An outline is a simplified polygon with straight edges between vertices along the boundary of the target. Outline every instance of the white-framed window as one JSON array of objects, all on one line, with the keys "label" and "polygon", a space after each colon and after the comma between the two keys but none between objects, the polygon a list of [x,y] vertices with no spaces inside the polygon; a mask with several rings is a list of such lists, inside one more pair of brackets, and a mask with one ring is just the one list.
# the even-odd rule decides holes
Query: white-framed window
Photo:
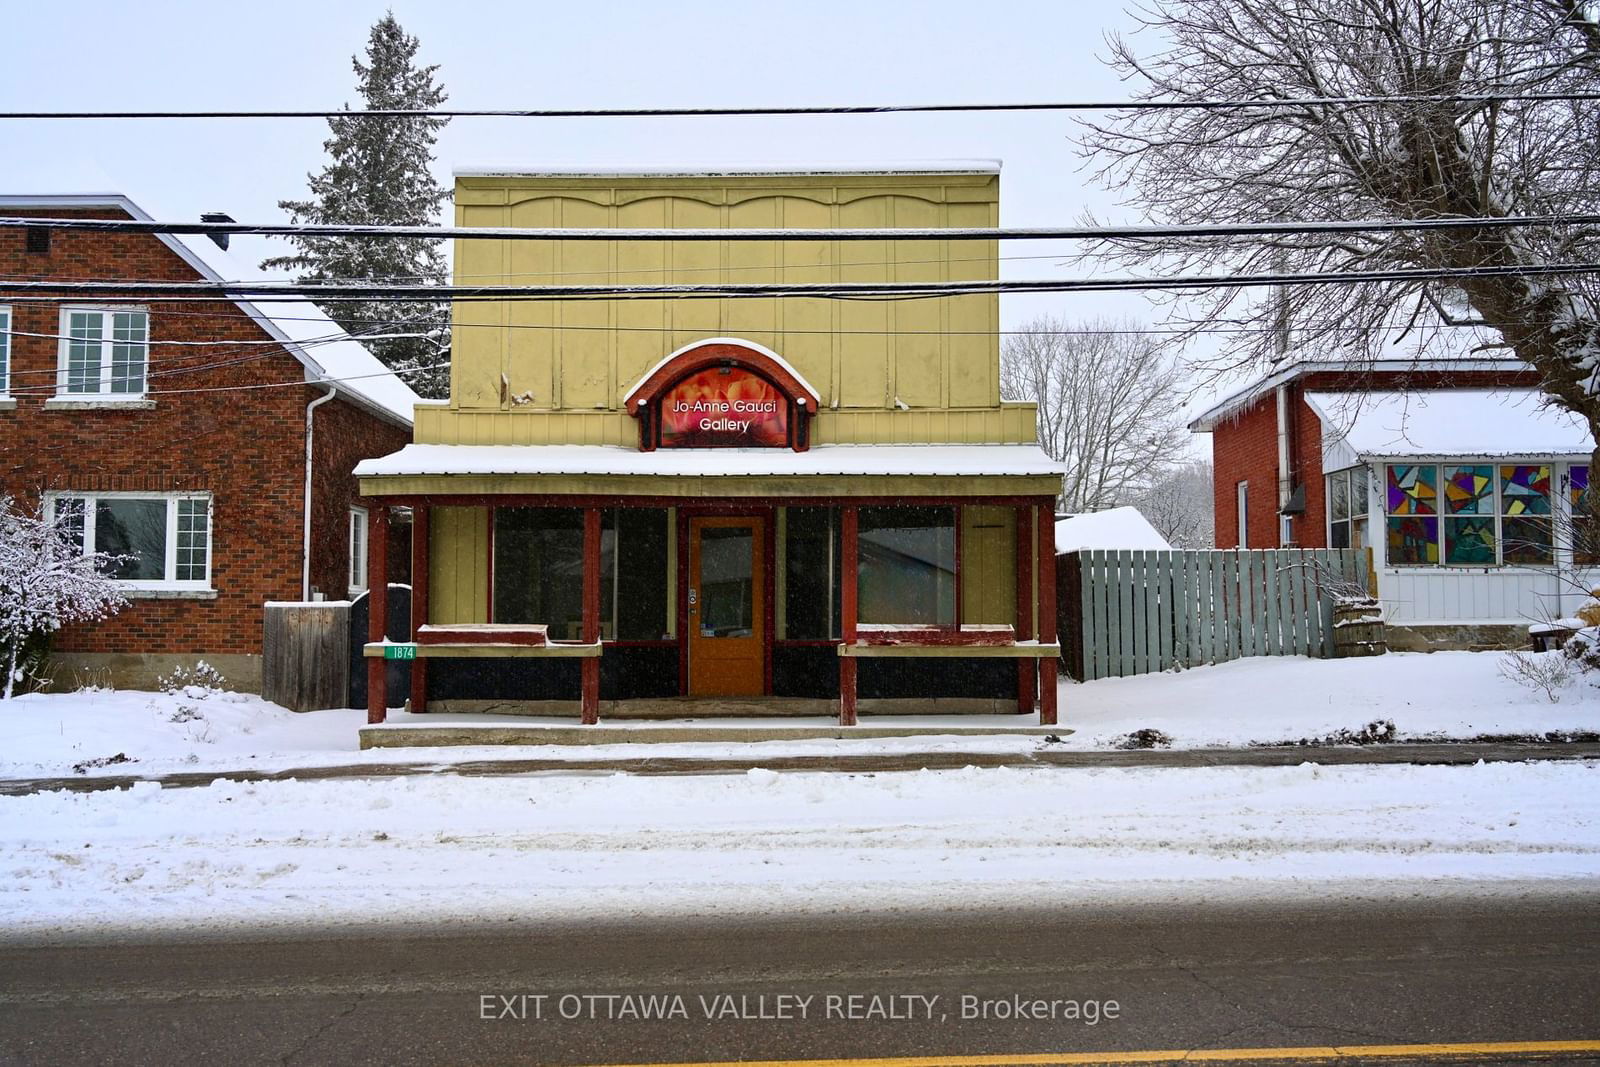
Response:
[{"label": "white-framed window", "polygon": [[1239,481],[1236,485],[1236,505],[1237,547],[1243,549],[1249,547],[1248,538],[1248,481]]},{"label": "white-framed window", "polygon": [[348,559],[349,563],[348,585],[350,594],[354,595],[367,590],[368,574],[368,510],[362,507],[350,506],[349,511]]},{"label": "white-framed window", "polygon": [[148,313],[142,308],[112,307],[69,307],[61,310],[57,387],[58,395],[79,399],[107,398],[125,399],[142,397],[145,393],[148,353]]},{"label": "white-framed window", "polygon": [[1328,547],[1337,549],[1348,548],[1365,549],[1369,544],[1369,495],[1368,468],[1364,465],[1330,473],[1326,478],[1326,495],[1328,522]]},{"label": "white-framed window", "polygon": [[9,381],[11,350],[11,310],[9,306],[0,305],[0,398],[9,397]]},{"label": "white-framed window", "polygon": [[1388,464],[1384,468],[1386,563],[1391,566],[1545,566],[1555,563],[1554,510],[1557,466],[1547,460],[1466,460],[1453,463]]},{"label": "white-framed window", "polygon": [[211,503],[210,494],[168,494],[137,492],[107,492],[103,493],[58,493],[47,496],[49,508],[85,553],[104,552],[122,557],[110,570],[111,575],[136,589],[209,590],[212,552]]}]

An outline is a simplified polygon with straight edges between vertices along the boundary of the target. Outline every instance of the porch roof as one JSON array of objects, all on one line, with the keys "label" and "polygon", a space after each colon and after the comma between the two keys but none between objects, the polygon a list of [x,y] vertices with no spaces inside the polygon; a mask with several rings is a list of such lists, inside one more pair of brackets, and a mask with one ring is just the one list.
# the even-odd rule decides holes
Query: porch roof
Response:
[{"label": "porch roof", "polygon": [[412,444],[391,455],[362,461],[354,470],[357,477],[444,475],[530,475],[656,477],[783,477],[810,476],[1017,477],[1060,476],[1065,468],[1033,444],[819,445],[801,453],[785,448],[660,449],[648,452],[611,445],[468,445]]}]

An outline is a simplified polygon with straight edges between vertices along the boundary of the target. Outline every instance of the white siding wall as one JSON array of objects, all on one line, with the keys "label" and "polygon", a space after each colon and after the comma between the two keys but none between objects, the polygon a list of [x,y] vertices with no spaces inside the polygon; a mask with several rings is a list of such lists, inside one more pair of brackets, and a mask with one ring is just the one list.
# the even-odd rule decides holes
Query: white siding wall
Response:
[{"label": "white siding wall", "polygon": [[[1398,624],[1457,623],[1527,624],[1572,615],[1584,598],[1569,571],[1565,581],[1551,568],[1452,569],[1433,567],[1378,568],[1379,593],[1390,621]],[[1577,578],[1578,583],[1592,583],[1600,576],[1590,572]]]}]

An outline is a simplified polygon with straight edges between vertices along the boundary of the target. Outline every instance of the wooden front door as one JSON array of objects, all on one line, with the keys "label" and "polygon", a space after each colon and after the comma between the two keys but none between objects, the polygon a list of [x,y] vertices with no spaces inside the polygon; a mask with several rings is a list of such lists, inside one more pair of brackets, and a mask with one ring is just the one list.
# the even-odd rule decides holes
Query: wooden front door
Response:
[{"label": "wooden front door", "polygon": [[695,696],[757,696],[764,692],[765,622],[764,519],[758,516],[698,516],[690,518],[690,551],[687,599],[689,694]]}]

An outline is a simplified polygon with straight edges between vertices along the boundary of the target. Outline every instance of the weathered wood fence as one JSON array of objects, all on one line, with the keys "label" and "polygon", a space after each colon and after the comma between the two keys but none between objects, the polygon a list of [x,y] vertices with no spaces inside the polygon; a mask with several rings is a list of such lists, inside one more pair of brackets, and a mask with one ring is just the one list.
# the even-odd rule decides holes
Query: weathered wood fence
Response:
[{"label": "weathered wood fence", "polygon": [[1078,681],[1139,674],[1255,656],[1280,655],[1332,656],[1333,649],[1332,611],[1336,587],[1342,583],[1364,585],[1367,568],[1365,554],[1356,550],[1280,550],[1137,551],[1085,550],[1057,557],[1059,627],[1066,672]]},{"label": "weathered wood fence", "polygon": [[348,689],[347,644],[350,604],[342,601],[325,602],[269,602],[264,605],[262,696],[267,700],[297,712],[343,707]]}]

